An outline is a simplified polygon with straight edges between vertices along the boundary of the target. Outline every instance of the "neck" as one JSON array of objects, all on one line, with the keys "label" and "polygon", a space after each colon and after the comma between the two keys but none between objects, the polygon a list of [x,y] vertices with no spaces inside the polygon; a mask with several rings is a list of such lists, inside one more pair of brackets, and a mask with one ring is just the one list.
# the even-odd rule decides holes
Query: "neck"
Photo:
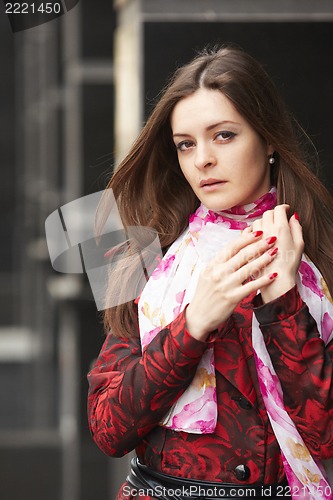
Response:
[{"label": "neck", "polygon": [[276,193],[276,188],[272,187],[269,192],[253,202],[243,205],[238,205],[226,210],[215,212],[209,209],[202,204],[199,207],[195,213],[190,218],[190,227],[194,221],[198,222],[198,218],[202,220],[204,224],[209,223],[222,223],[232,229],[242,230],[249,226],[256,220],[262,217],[262,216],[265,211],[273,209],[276,205],[277,198]]}]

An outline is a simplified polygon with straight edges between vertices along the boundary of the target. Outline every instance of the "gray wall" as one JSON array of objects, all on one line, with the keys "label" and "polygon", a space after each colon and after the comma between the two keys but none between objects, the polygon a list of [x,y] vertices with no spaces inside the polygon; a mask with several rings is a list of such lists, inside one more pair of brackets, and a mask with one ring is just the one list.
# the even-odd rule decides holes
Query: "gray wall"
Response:
[{"label": "gray wall", "polygon": [[[0,416],[0,495],[3,500],[72,500],[111,499],[126,474],[127,460],[107,459],[95,446],[89,434],[86,417],[87,372],[104,339],[100,320],[85,276],[59,275],[52,270],[45,245],[44,220],[54,209],[76,198],[102,189],[110,176],[115,157],[115,108],[114,39],[117,15],[119,25],[129,22],[138,26],[136,43],[140,49],[140,112],[143,120],[167,78],[178,65],[190,59],[197,50],[208,44],[232,42],[240,45],[262,61],[297,117],[317,145],[327,185],[332,189],[333,85],[333,36],[331,2],[307,2],[235,1],[117,1],[118,11],[114,9],[110,0],[81,0],[78,6],[65,16],[42,26],[13,35],[1,3],[0,10],[0,131],[0,197],[2,240],[0,252],[0,397],[2,402]],[[128,7],[137,13],[129,21],[125,14]],[[314,19],[313,8],[318,12]]]}]

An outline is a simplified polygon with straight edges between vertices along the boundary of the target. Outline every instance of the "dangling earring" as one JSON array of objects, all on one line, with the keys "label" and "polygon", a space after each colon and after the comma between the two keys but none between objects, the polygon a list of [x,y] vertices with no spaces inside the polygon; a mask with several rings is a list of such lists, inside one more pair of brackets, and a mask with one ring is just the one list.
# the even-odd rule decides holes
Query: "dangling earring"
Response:
[{"label": "dangling earring", "polygon": [[270,156],[269,160],[269,164],[272,165],[275,163],[275,159],[273,155],[274,153]]}]

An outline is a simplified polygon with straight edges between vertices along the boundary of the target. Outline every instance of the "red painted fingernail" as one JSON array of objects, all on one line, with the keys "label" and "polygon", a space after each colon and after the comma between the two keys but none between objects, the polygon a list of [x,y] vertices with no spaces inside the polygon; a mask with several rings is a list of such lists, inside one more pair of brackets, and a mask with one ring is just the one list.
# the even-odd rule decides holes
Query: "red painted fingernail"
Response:
[{"label": "red painted fingernail", "polygon": [[263,231],[256,231],[252,233],[255,238],[260,236],[263,235]]},{"label": "red painted fingernail", "polygon": [[296,220],[299,221],[300,221],[300,220],[299,216],[297,212],[293,212],[295,213],[293,214]]},{"label": "red painted fingernail", "polygon": [[274,256],[278,251],[278,247],[276,247],[272,249],[267,252],[270,256]]},{"label": "red painted fingernail", "polygon": [[266,241],[268,244],[272,244],[273,243],[278,239],[274,236],[267,238]]},{"label": "red painted fingernail", "polygon": [[269,279],[271,280],[275,279],[278,275],[278,273],[274,272],[276,273],[273,273],[269,275]]}]

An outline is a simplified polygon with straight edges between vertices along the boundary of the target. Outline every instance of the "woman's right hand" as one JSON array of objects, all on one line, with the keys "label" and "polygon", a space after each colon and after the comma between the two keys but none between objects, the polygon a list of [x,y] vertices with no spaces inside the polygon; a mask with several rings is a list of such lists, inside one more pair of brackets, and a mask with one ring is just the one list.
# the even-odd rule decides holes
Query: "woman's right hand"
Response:
[{"label": "woman's right hand", "polygon": [[[256,278],[252,277],[273,261],[277,253],[277,247],[273,248],[277,238],[273,236],[263,240],[261,231],[253,232],[248,227],[237,239],[230,243],[210,261],[200,275],[194,295],[186,310],[186,325],[190,334],[198,340],[205,341],[209,334],[230,317],[235,308],[245,297],[261,288],[266,287],[277,277],[276,273],[265,274]],[[253,280],[247,281],[251,276]]]}]

